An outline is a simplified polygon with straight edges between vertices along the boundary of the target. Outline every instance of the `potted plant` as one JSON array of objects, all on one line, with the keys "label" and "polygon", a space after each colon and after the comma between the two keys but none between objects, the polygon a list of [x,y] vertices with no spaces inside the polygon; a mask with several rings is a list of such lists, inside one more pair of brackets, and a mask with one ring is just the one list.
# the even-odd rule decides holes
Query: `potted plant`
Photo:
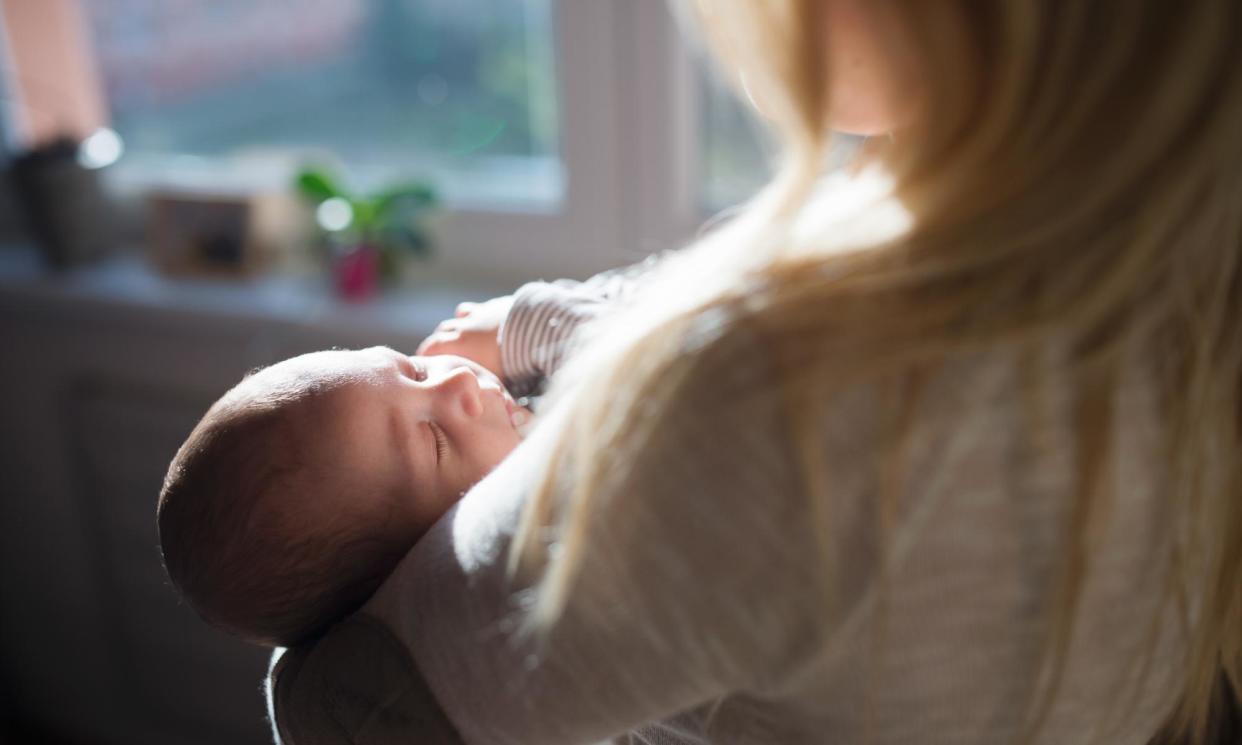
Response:
[{"label": "potted plant", "polygon": [[431,254],[431,243],[425,222],[426,215],[439,203],[434,190],[425,183],[417,182],[398,185],[369,194],[351,193],[325,168],[309,167],[300,172],[296,179],[296,190],[315,209],[315,220],[321,234],[336,288],[343,298],[354,301],[366,300],[375,293],[382,279],[395,279],[405,258],[425,258]]}]

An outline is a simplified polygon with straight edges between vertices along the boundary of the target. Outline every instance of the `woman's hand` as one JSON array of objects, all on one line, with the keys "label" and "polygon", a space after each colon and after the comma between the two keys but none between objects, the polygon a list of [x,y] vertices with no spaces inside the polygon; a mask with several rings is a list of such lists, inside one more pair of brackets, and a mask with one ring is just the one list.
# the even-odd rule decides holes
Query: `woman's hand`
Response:
[{"label": "woman's hand", "polygon": [[423,355],[454,354],[474,361],[503,379],[498,335],[499,331],[513,304],[513,295],[507,295],[480,302],[463,302],[456,307],[456,317],[441,322],[433,332],[419,345],[416,354]]}]

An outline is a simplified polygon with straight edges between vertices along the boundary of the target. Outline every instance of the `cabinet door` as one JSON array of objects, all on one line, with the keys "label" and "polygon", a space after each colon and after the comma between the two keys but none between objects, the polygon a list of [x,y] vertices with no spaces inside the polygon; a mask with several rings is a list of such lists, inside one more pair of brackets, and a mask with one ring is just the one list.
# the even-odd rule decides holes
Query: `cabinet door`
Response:
[{"label": "cabinet door", "polygon": [[155,742],[266,742],[268,738],[259,688],[267,658],[263,650],[238,642],[207,626],[177,596],[163,572],[154,515],[155,503],[169,460],[209,403],[187,395],[128,387],[122,384],[97,382],[77,387],[68,397],[83,514],[93,529],[90,535],[101,592],[103,616],[113,654],[114,697],[123,704],[123,732],[151,731]]}]

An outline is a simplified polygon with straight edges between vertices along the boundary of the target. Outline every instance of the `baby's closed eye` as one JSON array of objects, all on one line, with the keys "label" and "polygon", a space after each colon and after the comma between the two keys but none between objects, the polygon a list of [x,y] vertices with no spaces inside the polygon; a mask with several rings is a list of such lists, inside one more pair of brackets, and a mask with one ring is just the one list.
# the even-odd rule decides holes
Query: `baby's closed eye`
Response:
[{"label": "baby's closed eye", "polygon": [[435,442],[436,454],[436,462],[438,463],[444,460],[448,454],[448,439],[446,433],[438,425],[433,422],[428,421],[426,424],[431,432]]}]

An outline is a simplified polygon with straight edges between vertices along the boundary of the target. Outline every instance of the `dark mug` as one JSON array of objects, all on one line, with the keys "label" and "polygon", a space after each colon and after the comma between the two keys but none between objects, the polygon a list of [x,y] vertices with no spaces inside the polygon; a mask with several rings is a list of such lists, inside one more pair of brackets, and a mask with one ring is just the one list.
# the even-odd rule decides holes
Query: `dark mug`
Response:
[{"label": "dark mug", "polygon": [[31,235],[38,245],[48,265],[56,269],[63,269],[95,260],[106,252],[113,239],[106,202],[97,171],[86,168],[78,162],[78,143],[65,136],[16,155],[11,161],[10,172],[16,199]]}]

